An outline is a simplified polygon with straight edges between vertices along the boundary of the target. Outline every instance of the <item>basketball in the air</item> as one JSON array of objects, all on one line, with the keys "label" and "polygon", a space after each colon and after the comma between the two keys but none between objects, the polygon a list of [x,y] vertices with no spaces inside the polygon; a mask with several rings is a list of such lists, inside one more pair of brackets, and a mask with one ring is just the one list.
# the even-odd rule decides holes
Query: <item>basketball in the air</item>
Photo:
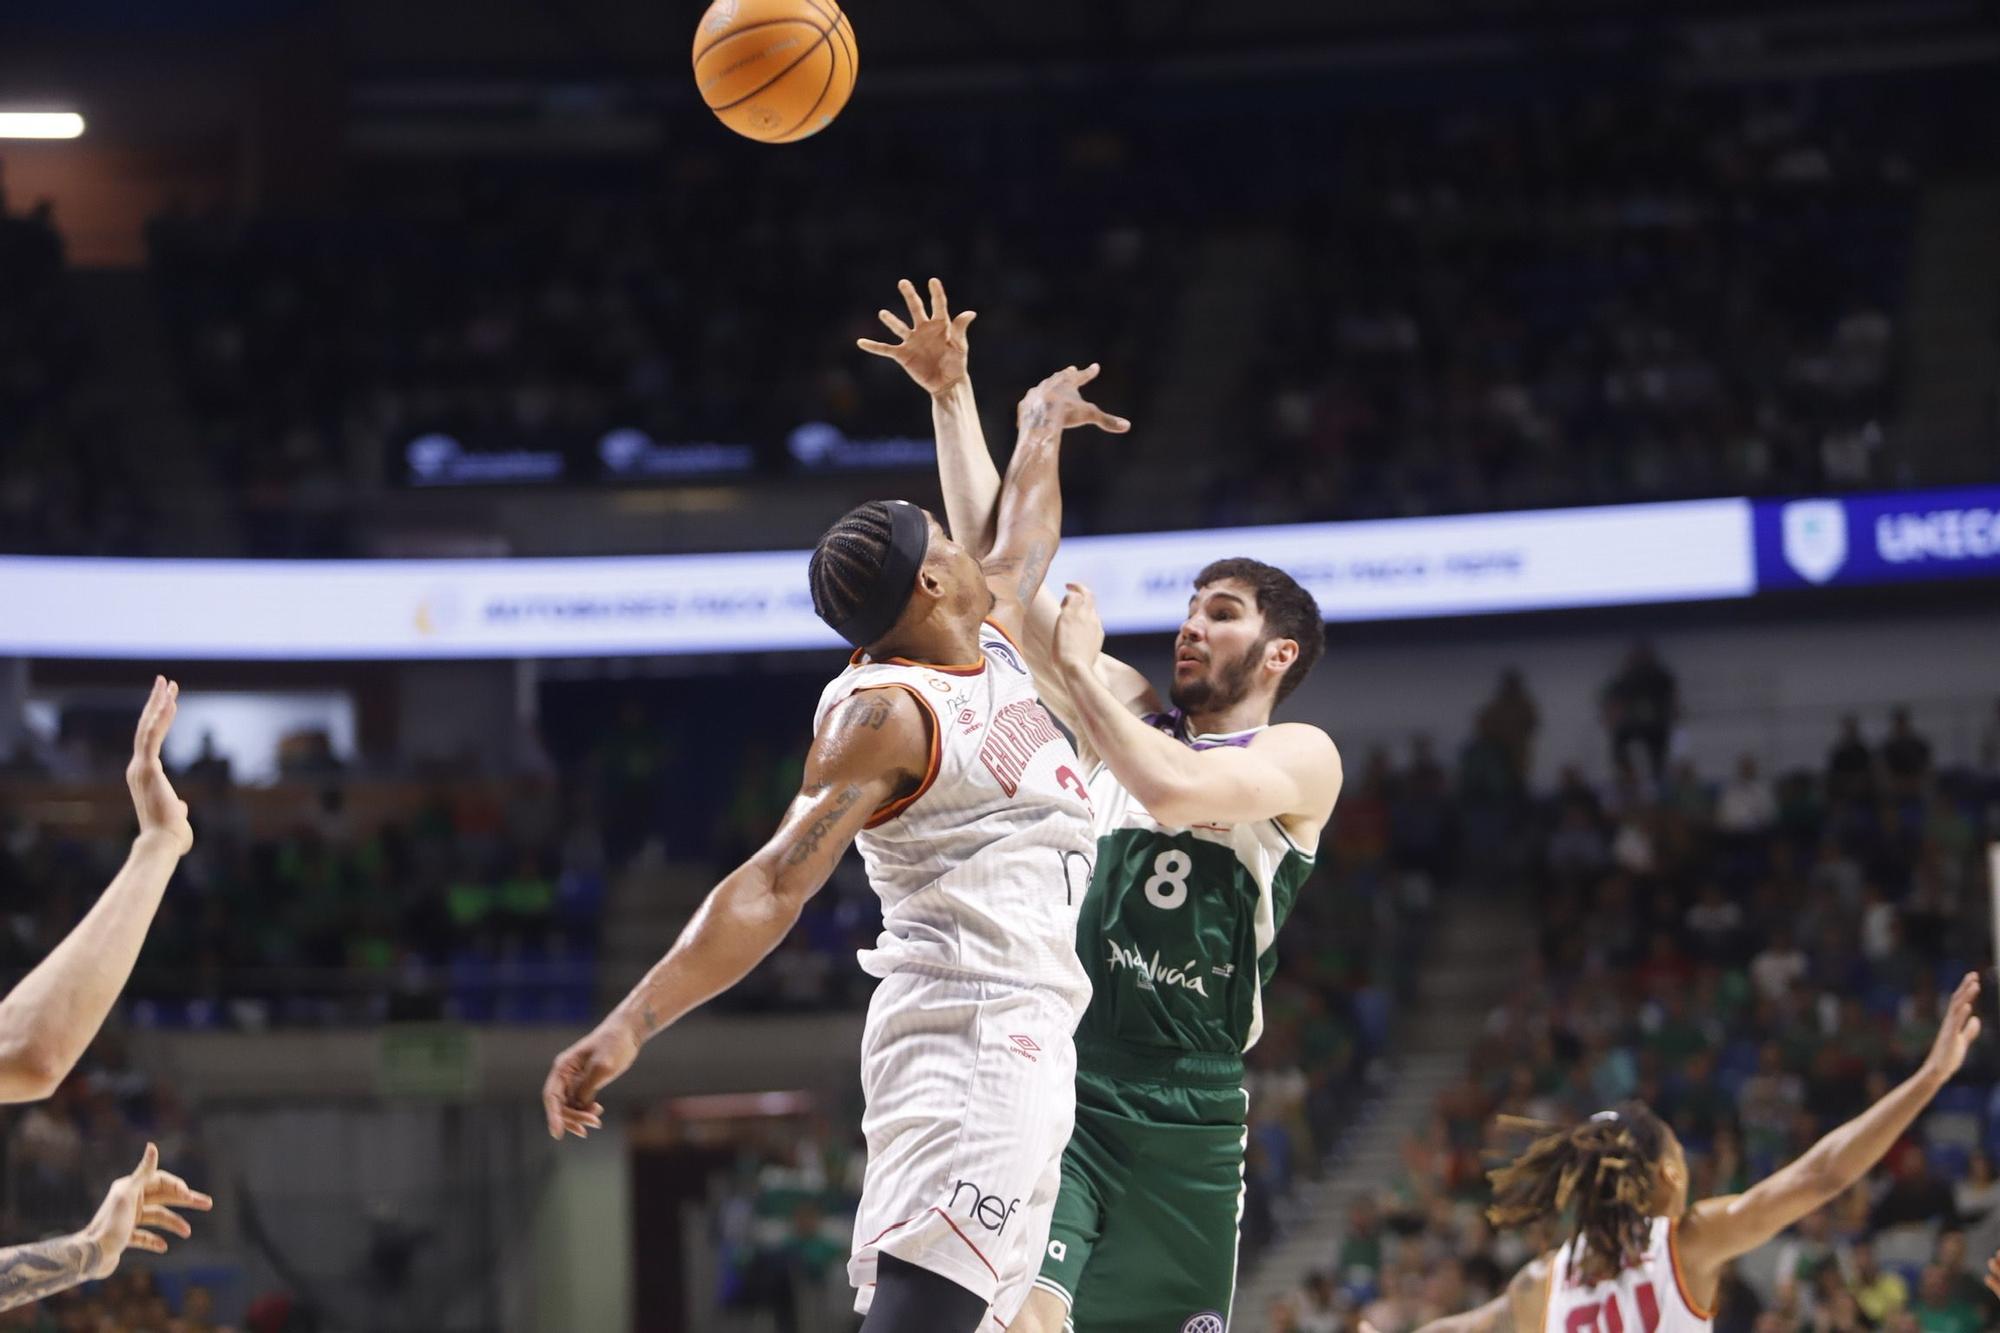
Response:
[{"label": "basketball in the air", "polygon": [[829,125],[848,101],[858,72],[858,50],[851,25],[834,0],[714,0],[699,24],[693,46],[693,70],[701,98],[726,126],[747,137],[772,144],[807,138]]}]

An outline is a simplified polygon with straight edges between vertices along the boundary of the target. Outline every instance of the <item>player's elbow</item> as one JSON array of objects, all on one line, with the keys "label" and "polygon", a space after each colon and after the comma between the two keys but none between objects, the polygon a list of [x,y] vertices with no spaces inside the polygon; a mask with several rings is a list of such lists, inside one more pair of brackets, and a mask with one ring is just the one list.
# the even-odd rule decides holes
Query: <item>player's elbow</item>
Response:
[{"label": "player's elbow", "polygon": [[0,1101],[11,1103],[38,1101],[51,1096],[69,1072],[70,1063],[48,1042],[29,1037],[12,1039],[0,1044]]}]

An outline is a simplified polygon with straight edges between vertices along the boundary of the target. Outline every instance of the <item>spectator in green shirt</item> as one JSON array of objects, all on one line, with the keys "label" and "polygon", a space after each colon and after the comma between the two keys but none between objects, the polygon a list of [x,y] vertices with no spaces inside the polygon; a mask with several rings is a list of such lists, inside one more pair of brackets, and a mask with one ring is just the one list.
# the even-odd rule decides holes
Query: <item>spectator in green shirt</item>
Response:
[{"label": "spectator in green shirt", "polygon": [[1954,1290],[1950,1274],[1942,1264],[1933,1263],[1924,1269],[1920,1280],[1918,1300],[1911,1307],[1921,1333],[1977,1333],[1983,1326],[1982,1312]]}]

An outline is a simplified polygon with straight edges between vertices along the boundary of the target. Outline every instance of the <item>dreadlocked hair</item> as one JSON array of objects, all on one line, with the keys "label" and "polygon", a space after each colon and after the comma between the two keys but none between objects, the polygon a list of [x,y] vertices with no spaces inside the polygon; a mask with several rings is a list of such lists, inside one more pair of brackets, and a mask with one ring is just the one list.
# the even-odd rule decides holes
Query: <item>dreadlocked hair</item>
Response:
[{"label": "dreadlocked hair", "polygon": [[883,501],[867,501],[848,512],[821,536],[810,559],[808,575],[813,607],[820,618],[830,625],[839,625],[852,616],[861,603],[874,579],[880,574],[891,545],[892,523],[889,506]]},{"label": "dreadlocked hair", "polygon": [[1500,1117],[1501,1126],[1538,1135],[1512,1163],[1488,1173],[1494,1195],[1486,1216],[1496,1228],[1518,1227],[1574,1211],[1570,1236],[1583,1239],[1581,1253],[1618,1271],[1641,1261],[1650,1240],[1651,1209],[1668,1143],[1667,1127],[1643,1102],[1630,1101],[1568,1129],[1514,1117]]}]

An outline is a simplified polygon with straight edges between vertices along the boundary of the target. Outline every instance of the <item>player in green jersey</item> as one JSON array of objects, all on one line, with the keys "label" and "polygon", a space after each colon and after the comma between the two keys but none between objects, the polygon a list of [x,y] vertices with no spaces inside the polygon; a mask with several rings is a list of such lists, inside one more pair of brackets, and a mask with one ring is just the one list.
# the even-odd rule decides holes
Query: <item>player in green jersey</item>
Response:
[{"label": "player in green jersey", "polygon": [[[1225,1333],[1233,1299],[1246,1132],[1242,1056],[1262,1032],[1262,988],[1275,966],[1274,940],[1307,874],[1342,785],[1340,755],[1325,731],[1306,724],[1269,722],[1272,710],[1305,676],[1323,649],[1323,624],[1314,599],[1282,571],[1253,560],[1220,560],[1200,573],[1177,639],[1167,702],[1137,670],[1102,653],[1103,628],[1088,590],[1036,594],[1023,646],[1043,700],[1076,734],[1094,810],[1097,856],[1079,923],[1078,952],[1093,978],[1093,998],[1078,1031],[1077,1116],[1040,1280],[1013,1333]],[[880,312],[897,343],[862,342],[864,350],[896,360],[932,398],[940,471],[950,527],[975,551],[991,534],[1001,481],[986,449],[967,370],[967,312],[951,317],[941,285],[932,280],[929,310],[910,283],[901,284],[910,320]]]}]

